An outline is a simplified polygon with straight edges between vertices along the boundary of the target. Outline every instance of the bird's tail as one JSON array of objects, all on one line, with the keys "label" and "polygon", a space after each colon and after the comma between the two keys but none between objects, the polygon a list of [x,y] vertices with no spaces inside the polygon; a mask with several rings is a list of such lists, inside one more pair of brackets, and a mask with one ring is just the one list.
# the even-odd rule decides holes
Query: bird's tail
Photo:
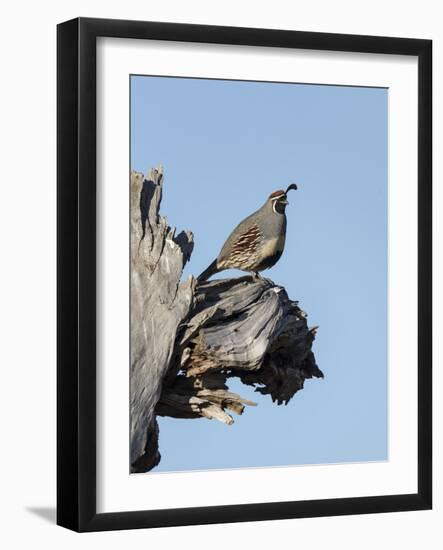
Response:
[{"label": "bird's tail", "polygon": [[217,260],[216,258],[197,278],[197,282],[201,282],[205,281],[213,275],[220,271],[217,267]]}]

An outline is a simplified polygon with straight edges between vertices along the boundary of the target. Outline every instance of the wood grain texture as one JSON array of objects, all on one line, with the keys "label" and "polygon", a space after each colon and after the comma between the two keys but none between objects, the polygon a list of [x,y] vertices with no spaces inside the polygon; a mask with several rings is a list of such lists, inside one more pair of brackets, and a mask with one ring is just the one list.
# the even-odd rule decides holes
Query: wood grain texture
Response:
[{"label": "wood grain texture", "polygon": [[139,173],[131,173],[131,364],[130,387],[131,449],[131,464],[135,465],[134,470],[147,469],[156,465],[160,459],[158,451],[151,443],[159,436],[154,410],[161,394],[163,379],[168,369],[174,348],[176,329],[187,315],[193,301],[193,280],[180,283],[183,268],[193,249],[193,234],[188,231],[175,236],[175,231],[159,213],[162,194],[163,176],[162,166],[151,170],[146,177]]},{"label": "wood grain texture", "polygon": [[198,284],[193,277],[180,283],[182,271],[193,250],[192,232],[181,232],[178,237],[159,213],[163,182],[163,169],[159,167],[151,170],[147,176],[133,172],[131,176],[131,463],[133,472],[149,471],[159,463],[157,415],[183,419],[215,419],[229,425],[235,421],[231,413],[242,414],[247,406],[255,406],[254,402],[229,390],[229,379],[236,377],[262,394],[267,395],[277,404],[287,404],[304,385],[306,379],[324,377],[316,364],[312,349],[317,327],[309,328],[306,315],[295,301],[290,300],[284,288],[267,279],[258,279],[250,276],[209,281]]}]

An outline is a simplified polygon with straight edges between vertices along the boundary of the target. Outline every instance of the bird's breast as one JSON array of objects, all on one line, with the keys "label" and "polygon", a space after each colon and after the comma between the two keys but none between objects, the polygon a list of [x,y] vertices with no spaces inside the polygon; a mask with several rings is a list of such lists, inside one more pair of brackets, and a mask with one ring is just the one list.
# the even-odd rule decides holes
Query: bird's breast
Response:
[{"label": "bird's breast", "polygon": [[285,244],[285,236],[284,234],[274,238],[268,239],[263,243],[262,252],[263,257],[270,257],[275,255],[275,254],[283,252]]}]

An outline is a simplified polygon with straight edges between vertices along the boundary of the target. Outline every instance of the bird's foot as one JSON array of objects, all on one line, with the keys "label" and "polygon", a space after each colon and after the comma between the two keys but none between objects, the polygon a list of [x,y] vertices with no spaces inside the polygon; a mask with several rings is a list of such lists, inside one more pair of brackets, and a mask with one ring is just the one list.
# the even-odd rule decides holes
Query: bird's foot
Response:
[{"label": "bird's foot", "polygon": [[272,280],[268,278],[263,277],[259,272],[253,272],[252,279],[255,282],[263,282],[267,283],[272,286],[274,284]]}]

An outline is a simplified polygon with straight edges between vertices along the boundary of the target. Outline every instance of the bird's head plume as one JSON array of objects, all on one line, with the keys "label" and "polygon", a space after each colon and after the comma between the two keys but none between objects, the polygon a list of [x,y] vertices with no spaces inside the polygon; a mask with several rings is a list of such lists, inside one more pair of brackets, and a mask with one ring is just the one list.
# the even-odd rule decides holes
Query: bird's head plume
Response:
[{"label": "bird's head plume", "polygon": [[286,207],[289,203],[287,199],[287,193],[291,190],[297,190],[297,186],[295,183],[291,183],[287,188],[286,191],[281,189],[274,192],[269,196],[268,200],[272,205],[273,211],[280,214],[284,213]]}]

